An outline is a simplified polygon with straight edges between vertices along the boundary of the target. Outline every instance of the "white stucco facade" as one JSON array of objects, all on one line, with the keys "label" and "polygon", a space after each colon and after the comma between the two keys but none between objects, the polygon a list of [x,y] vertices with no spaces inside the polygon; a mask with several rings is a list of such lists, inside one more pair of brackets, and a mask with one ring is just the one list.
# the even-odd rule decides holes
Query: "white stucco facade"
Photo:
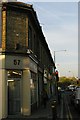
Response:
[{"label": "white stucco facade", "polygon": [[0,48],[1,46],[1,31],[2,21],[1,16],[1,12],[2,6],[1,8],[2,5],[0,3]]},{"label": "white stucco facade", "polygon": [[5,118],[7,115],[7,86],[6,88],[7,84],[6,77],[5,62],[5,55],[0,55],[0,119],[3,118]]}]

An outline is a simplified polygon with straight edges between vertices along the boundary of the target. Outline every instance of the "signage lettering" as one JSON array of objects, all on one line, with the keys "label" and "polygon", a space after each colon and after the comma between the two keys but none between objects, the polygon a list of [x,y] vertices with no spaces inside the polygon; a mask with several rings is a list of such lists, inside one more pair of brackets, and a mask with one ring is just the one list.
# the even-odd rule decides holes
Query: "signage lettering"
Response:
[{"label": "signage lettering", "polygon": [[20,60],[16,60],[15,58],[14,63],[14,65],[20,65]]}]

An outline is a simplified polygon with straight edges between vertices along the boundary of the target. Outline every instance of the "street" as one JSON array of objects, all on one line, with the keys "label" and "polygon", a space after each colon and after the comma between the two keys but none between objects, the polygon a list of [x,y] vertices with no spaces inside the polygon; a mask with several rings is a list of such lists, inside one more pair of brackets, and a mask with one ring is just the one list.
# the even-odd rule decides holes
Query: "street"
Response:
[{"label": "street", "polygon": [[50,101],[49,101],[47,106],[45,110],[43,107],[42,107],[36,111],[30,116],[26,117],[27,116],[23,117],[21,117],[17,118],[19,117],[15,117],[4,119],[7,120],[32,120],[30,119],[35,120],[37,119],[38,120],[38,119],[41,120],[76,120],[80,120],[80,114],[78,110],[76,110],[73,104],[72,105],[70,100],[71,98],[72,91],[65,91],[61,93],[61,97],[60,104],[58,104],[57,108],[57,119],[56,118],[56,116],[52,116],[55,115],[56,115],[56,114],[53,114],[56,112],[54,110],[54,113],[53,112],[52,114],[51,104],[50,106]]},{"label": "street", "polygon": [[74,119],[80,120],[80,114],[78,110],[77,111],[73,104],[72,105],[70,100],[72,92],[70,91],[64,91],[66,92],[62,93],[61,104],[61,109],[60,118],[70,120],[76,120]]}]

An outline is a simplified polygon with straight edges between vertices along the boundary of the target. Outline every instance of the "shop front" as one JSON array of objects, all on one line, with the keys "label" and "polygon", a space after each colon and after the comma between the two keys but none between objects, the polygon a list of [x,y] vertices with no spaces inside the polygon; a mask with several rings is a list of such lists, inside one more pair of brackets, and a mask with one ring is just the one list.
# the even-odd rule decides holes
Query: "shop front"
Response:
[{"label": "shop front", "polygon": [[10,115],[10,116],[13,115],[26,115],[26,116],[31,114],[33,106],[37,106],[37,93],[38,95],[37,90],[37,65],[32,59],[28,57],[8,55],[3,55],[5,56],[3,61],[2,64],[3,68],[1,73],[0,71],[0,75],[2,72],[2,83],[1,83],[3,87],[2,88],[2,89],[0,88],[2,91],[1,95],[0,96],[2,100],[0,100],[1,101],[1,105],[0,109],[2,109],[2,111],[0,113],[0,119],[3,118],[5,118]]}]

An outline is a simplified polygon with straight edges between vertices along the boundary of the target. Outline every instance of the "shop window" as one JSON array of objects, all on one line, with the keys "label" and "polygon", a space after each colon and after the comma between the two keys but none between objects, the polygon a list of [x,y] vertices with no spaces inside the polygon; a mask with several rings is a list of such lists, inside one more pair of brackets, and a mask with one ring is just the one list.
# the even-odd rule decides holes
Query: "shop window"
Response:
[{"label": "shop window", "polygon": [[8,78],[21,78],[22,72],[23,71],[13,70],[9,70],[8,73]]},{"label": "shop window", "polygon": [[32,29],[29,25],[29,33],[28,37],[29,35],[28,41],[29,43],[28,44],[30,49],[32,50]]},{"label": "shop window", "polygon": [[18,50],[20,49],[20,44],[18,42],[15,46],[15,49]]},{"label": "shop window", "polygon": [[32,72],[31,73],[30,85],[31,91],[31,104],[33,104],[37,102],[37,87],[36,74]]}]

